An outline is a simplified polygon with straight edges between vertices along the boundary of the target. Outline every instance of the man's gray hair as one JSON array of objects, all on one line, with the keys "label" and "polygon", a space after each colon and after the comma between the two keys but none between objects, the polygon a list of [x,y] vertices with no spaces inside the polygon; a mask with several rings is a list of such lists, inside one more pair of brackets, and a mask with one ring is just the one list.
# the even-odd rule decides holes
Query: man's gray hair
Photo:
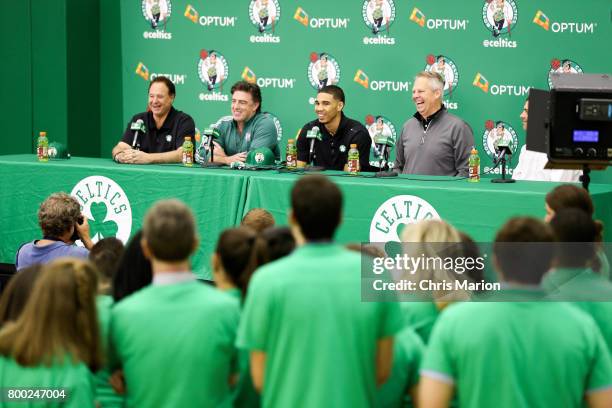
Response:
[{"label": "man's gray hair", "polygon": [[441,91],[441,98],[442,98],[444,87],[445,81],[444,77],[440,74],[436,72],[428,71],[420,71],[415,77],[415,82],[419,78],[424,78],[429,81],[430,89],[435,92],[437,90]]}]

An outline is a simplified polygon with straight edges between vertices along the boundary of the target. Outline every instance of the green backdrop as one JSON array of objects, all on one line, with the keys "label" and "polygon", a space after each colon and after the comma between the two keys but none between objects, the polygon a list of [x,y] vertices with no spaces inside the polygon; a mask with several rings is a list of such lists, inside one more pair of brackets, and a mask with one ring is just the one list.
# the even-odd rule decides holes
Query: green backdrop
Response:
[{"label": "green backdrop", "polygon": [[[504,0],[503,27],[498,37],[491,31],[497,0],[460,2],[450,0],[382,1],[267,0],[268,19],[261,34],[257,22],[263,3],[246,0],[159,0],[161,22],[153,30],[149,15],[155,0],[0,0],[5,23],[0,26],[2,61],[0,73],[5,79],[0,107],[8,119],[0,135],[1,154],[32,153],[37,132],[47,130],[51,140],[67,142],[74,156],[108,157],[132,114],[145,109],[147,78],[166,73],[178,85],[177,107],[193,115],[200,129],[229,112],[228,93],[232,83],[244,77],[257,81],[263,87],[264,109],[276,115],[283,130],[283,141],[295,135],[302,125],[313,118],[311,99],[317,92],[307,79],[311,58],[327,52],[332,75],[337,61],[339,70],[338,83],[348,93],[346,113],[362,122],[380,116],[399,133],[404,122],[414,112],[410,91],[414,75],[439,55],[446,58],[451,87],[446,98],[449,108],[472,126],[482,158],[483,170],[491,164],[482,142],[488,123],[505,122],[509,139],[516,135],[517,149],[525,140],[518,116],[528,87],[548,88],[548,71],[569,59],[569,69],[592,73],[612,73],[612,54],[608,43],[612,35],[612,12],[609,0],[587,0],[579,2]],[[228,69],[221,87],[209,92],[198,71],[202,50],[218,52]],[[612,182],[612,170],[593,173],[594,182]],[[373,19],[380,4],[381,28],[372,29]]]},{"label": "green backdrop", "polygon": [[[401,132],[402,125],[414,112],[411,96],[413,77],[419,71],[436,65],[440,56],[445,59],[447,81],[451,84],[445,97],[449,109],[472,125],[484,172],[491,165],[487,143],[490,128],[500,121],[505,123],[505,137],[512,139],[518,150],[525,141],[519,118],[529,87],[548,89],[548,74],[553,69],[562,70],[565,64],[573,72],[612,73],[612,54],[608,48],[612,30],[609,0],[591,0],[580,2],[505,0],[459,2],[454,0],[425,1],[371,0],[367,1],[285,0],[198,1],[194,0],[131,0],[121,2],[121,20],[123,72],[123,127],[134,113],[145,109],[147,81],[158,75],[168,75],[177,85],[176,107],[192,115],[200,129],[230,113],[230,86],[242,78],[257,82],[263,90],[263,109],[275,115],[281,124],[283,150],[287,138],[294,137],[303,124],[314,118],[312,100],[317,90],[308,80],[312,61],[316,78],[322,53],[327,54],[328,83],[335,80],[347,93],[345,113],[369,125],[376,116],[382,116],[388,131]],[[208,66],[214,51],[217,76],[213,90],[208,89]],[[495,15],[500,18],[500,10],[504,10],[500,33],[494,32]],[[612,181],[610,175],[594,174],[595,181]],[[158,21],[153,22],[153,10],[159,11]],[[379,28],[375,17],[381,17]]]}]

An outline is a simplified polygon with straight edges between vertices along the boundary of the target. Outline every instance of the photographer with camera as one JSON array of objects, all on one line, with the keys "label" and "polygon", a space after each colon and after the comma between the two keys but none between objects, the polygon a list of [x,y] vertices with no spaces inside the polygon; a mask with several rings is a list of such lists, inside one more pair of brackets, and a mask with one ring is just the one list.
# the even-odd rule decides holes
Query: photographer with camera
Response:
[{"label": "photographer with camera", "polygon": [[[24,244],[18,249],[16,257],[16,266],[17,270],[36,264],[44,264],[60,257],[68,257],[87,258],[93,243],[90,237],[90,230],[87,219],[81,214],[80,207],[75,198],[64,192],[51,194],[41,205],[38,212],[39,223],[44,237],[39,240],[35,240]],[[80,238],[85,248],[74,245],[74,242]]]}]

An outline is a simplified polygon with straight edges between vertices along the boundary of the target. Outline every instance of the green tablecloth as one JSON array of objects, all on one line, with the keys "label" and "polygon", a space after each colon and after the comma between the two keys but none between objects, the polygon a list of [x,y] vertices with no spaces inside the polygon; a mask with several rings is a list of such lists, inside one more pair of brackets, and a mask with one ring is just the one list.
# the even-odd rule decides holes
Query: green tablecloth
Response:
[{"label": "green tablecloth", "polygon": [[[50,193],[58,191],[73,192],[83,205],[83,211],[90,217],[93,231],[126,239],[125,234],[132,235],[141,227],[144,213],[156,201],[163,198],[175,197],[189,203],[195,214],[202,244],[192,260],[194,269],[201,277],[210,278],[209,259],[219,234],[224,229],[238,224],[243,215],[251,208],[262,207],[272,212],[277,223],[286,224],[290,188],[301,175],[271,171],[239,171],[220,169],[185,168],[179,165],[119,165],[108,159],[82,158],[38,163],[34,155],[0,156],[0,263],[13,263],[16,251],[21,243],[40,237],[36,214],[40,204]],[[328,173],[344,192],[344,218],[337,235],[339,242],[386,241],[396,239],[406,222],[438,216],[471,235],[477,242],[491,242],[498,228],[511,216],[530,215],[540,218],[544,216],[544,195],[557,184],[540,182],[519,182],[511,184],[494,184],[486,180],[476,183],[442,177],[401,177],[390,179],[380,179],[344,176],[337,172]],[[612,186],[592,184],[590,189],[596,208],[596,216],[607,226],[612,225]],[[121,208],[127,198],[131,211],[131,221],[127,217],[127,210]],[[124,193],[117,193],[119,186]]]},{"label": "green tablecloth", "polygon": [[[476,183],[445,177],[419,176],[404,176],[396,178],[379,179],[342,176],[338,173],[331,173],[335,182],[339,184],[344,194],[344,218],[336,238],[342,242],[357,242],[376,241],[376,237],[390,236],[400,231],[407,220],[423,219],[426,214],[426,203],[430,204],[440,217],[471,236],[477,242],[491,242],[500,226],[512,216],[527,215],[544,218],[544,197],[557,183],[523,181],[509,184],[495,184],[486,179]],[[289,191],[298,176],[291,174],[260,174],[249,181],[245,211],[251,208],[262,207],[271,211],[277,221],[284,221],[289,207]],[[591,184],[590,189],[596,208],[596,216],[609,226],[612,219],[612,186]],[[407,200],[396,198],[403,195],[415,196],[407,199],[412,205],[400,205]],[[387,217],[392,223],[380,215],[382,208],[387,208]],[[390,230],[386,234],[372,226],[373,220],[383,230]],[[388,199],[392,203],[382,206]],[[407,206],[410,214],[406,218]],[[405,216],[398,220],[398,214]]]},{"label": "green tablecloth", "polygon": [[[192,261],[195,271],[201,276],[209,278],[209,259],[220,231],[241,221],[246,196],[247,176],[226,170],[214,169],[186,168],[179,165],[119,165],[108,159],[84,158],[73,158],[69,160],[38,163],[34,155],[0,156],[0,263],[14,263],[16,251],[22,243],[42,237],[36,216],[40,203],[53,192],[62,191],[70,193],[84,178],[93,177],[89,189],[84,185],[74,194],[82,205],[84,213],[88,215],[93,234],[100,232],[114,235],[115,224],[122,240],[132,235],[140,228],[147,209],[158,199],[177,197],[190,205],[197,221],[201,244]],[[115,195],[117,189],[115,185],[108,188],[109,183],[103,177],[110,179],[124,191],[120,198]],[[127,210],[120,208],[127,198],[131,211],[131,221],[126,219]]]}]

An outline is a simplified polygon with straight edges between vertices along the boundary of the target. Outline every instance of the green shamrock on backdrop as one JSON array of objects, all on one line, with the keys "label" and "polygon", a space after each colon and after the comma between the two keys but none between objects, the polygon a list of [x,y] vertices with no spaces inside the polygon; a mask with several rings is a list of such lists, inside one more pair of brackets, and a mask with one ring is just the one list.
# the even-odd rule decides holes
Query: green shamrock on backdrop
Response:
[{"label": "green shamrock on backdrop", "polygon": [[115,237],[118,230],[118,226],[116,222],[111,220],[105,221],[108,213],[108,209],[105,203],[101,202],[97,203],[92,203],[90,209],[92,217],[89,219],[90,231],[92,237],[99,233],[98,240],[107,237]]}]

